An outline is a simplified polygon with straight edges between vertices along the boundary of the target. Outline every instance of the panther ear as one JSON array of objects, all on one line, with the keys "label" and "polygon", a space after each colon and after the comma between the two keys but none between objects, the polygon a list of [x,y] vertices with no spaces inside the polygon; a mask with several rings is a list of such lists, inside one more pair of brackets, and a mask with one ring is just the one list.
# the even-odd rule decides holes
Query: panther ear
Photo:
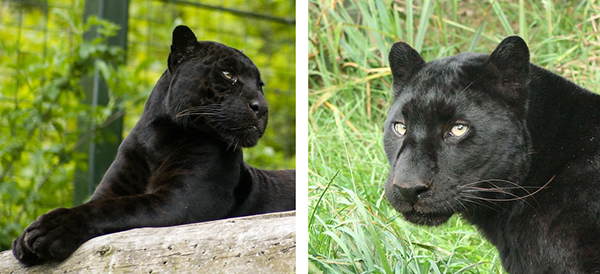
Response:
[{"label": "panther ear", "polygon": [[416,50],[404,42],[397,42],[393,44],[389,54],[389,61],[394,82],[393,87],[395,96],[397,96],[409,79],[425,65],[425,62]]},{"label": "panther ear", "polygon": [[197,39],[193,32],[186,26],[180,25],[175,28],[173,32],[173,38],[171,47],[171,51],[168,58],[168,67],[171,72],[181,63],[185,60],[195,56],[195,52],[196,53],[199,46]]},{"label": "panther ear", "polygon": [[529,81],[529,71],[530,59],[529,50],[524,40],[518,36],[511,36],[504,39],[491,54],[489,58],[489,63],[492,67],[492,71],[500,77],[501,83],[498,83],[510,98],[518,98],[523,95],[521,91],[527,88]]}]

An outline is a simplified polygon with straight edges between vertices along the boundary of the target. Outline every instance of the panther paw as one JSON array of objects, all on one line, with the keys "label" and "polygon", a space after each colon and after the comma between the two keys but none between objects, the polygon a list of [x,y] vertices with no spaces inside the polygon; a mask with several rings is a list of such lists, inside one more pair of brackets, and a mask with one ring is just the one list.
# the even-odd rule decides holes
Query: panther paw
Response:
[{"label": "panther paw", "polygon": [[71,209],[60,208],[51,211],[41,216],[26,228],[23,234],[16,239],[12,245],[12,250],[15,257],[21,262],[26,265],[35,265],[51,260],[61,260],[66,258],[72,254],[87,238],[83,233],[83,220],[78,220],[74,215]]}]

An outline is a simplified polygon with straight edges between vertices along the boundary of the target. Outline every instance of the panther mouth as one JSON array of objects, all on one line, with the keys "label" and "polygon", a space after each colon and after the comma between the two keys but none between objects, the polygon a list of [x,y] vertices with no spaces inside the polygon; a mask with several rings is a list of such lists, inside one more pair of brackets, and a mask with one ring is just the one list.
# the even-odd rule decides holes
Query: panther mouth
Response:
[{"label": "panther mouth", "polygon": [[439,213],[424,213],[418,212],[413,209],[413,210],[406,212],[401,213],[405,219],[410,222],[420,225],[433,226],[437,226],[442,224],[448,221],[453,214]]},{"label": "panther mouth", "polygon": [[251,147],[256,145],[258,141],[262,136],[265,130],[261,130],[258,126],[253,125],[251,126],[247,126],[227,129],[227,131],[222,131],[221,136],[229,143],[235,147],[239,146],[244,147]]},{"label": "panther mouth", "polygon": [[429,226],[437,226],[446,222],[455,212],[442,208],[430,204],[426,206],[420,203],[413,205],[402,200],[397,192],[388,192],[388,200],[394,209],[403,215],[404,219],[412,223]]},{"label": "panther mouth", "polygon": [[258,128],[255,126],[249,126],[247,127],[246,127],[239,129],[239,131],[244,132],[251,132],[258,131]]},{"label": "panther mouth", "polygon": [[414,224],[430,226],[437,226],[442,224],[449,220],[452,215],[458,212],[454,209],[459,207],[453,205],[452,202],[434,193],[434,189],[431,189],[416,196],[415,200],[407,201],[406,195],[402,195],[400,190],[392,181],[388,180],[386,183],[385,194],[387,200],[394,209],[403,215],[404,219]]},{"label": "panther mouth", "polygon": [[262,133],[257,126],[246,126],[248,127],[244,127],[232,129],[229,131],[234,135],[239,136],[243,138],[244,137],[252,138],[255,137],[261,137]]}]

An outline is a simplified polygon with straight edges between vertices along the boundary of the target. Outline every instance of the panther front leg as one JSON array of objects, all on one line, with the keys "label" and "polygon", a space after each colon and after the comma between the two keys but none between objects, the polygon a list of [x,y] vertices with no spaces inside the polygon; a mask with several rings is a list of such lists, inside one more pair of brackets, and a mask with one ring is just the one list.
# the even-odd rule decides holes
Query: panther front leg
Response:
[{"label": "panther front leg", "polygon": [[[61,260],[67,258],[82,244],[93,237],[139,227],[150,227],[167,226],[225,218],[229,216],[236,205],[234,194],[234,190],[239,183],[243,164],[241,150],[227,151],[225,145],[217,146],[197,136],[198,141],[181,145],[164,158],[161,165],[147,178],[142,178],[146,183],[118,180],[136,170],[136,166],[122,159],[133,158],[137,155],[126,155],[127,151],[123,150],[105,176],[93,198],[88,202],[70,209],[61,208],[53,210],[41,216],[25,229],[24,233],[13,242],[13,255],[26,265],[39,264],[49,260]],[[128,186],[137,185],[133,193],[113,192],[109,194],[107,190],[119,188],[124,185]]]},{"label": "panther front leg", "polygon": [[215,182],[207,181],[207,177],[201,179],[197,176],[186,176],[182,178],[164,178],[168,179],[180,179],[170,181],[171,189],[159,188],[153,194],[143,194],[94,200],[71,209],[61,208],[53,210],[41,216],[25,229],[24,233],[14,241],[12,247],[13,253],[18,260],[27,265],[35,265],[51,260],[62,260],[68,257],[82,244],[93,237],[139,227],[151,227],[166,226],[224,218],[231,211],[234,204],[232,192],[224,189],[215,192]]}]

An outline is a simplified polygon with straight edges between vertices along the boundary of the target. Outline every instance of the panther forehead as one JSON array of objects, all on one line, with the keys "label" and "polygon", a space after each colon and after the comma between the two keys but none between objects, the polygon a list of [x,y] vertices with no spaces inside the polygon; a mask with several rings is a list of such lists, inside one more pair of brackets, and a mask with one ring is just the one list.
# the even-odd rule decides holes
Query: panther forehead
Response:
[{"label": "panther forehead", "polygon": [[[185,61],[178,67],[173,76],[171,85],[176,86],[180,90],[193,90],[198,91],[188,96],[193,100],[196,105],[218,104],[222,102],[230,95],[232,91],[238,90],[243,84],[241,78],[246,79],[246,85],[253,83],[257,85],[262,85],[259,71],[255,64],[244,54],[239,50],[217,42],[209,41],[198,41],[197,51],[192,58]],[[239,79],[234,87],[222,79],[224,71]]]},{"label": "panther forehead", "polygon": [[485,64],[486,55],[469,53],[464,53],[457,55],[444,58],[429,62],[417,73],[409,83],[406,88],[416,90],[423,92],[439,91],[443,93],[454,92],[460,91],[460,87],[465,87],[469,85],[478,78]]},{"label": "panther forehead", "polygon": [[238,71],[244,71],[249,70],[259,75],[258,69],[248,56],[247,56],[240,50],[217,42],[209,41],[199,41],[200,47],[198,58],[202,59],[204,64],[213,64],[223,69],[228,68]]},{"label": "panther forehead", "polygon": [[478,90],[479,85],[478,81],[488,56],[484,54],[465,53],[436,60],[428,63],[420,70],[416,74],[406,85],[395,99],[394,108],[398,109],[404,112],[410,112],[414,113],[423,112],[433,112],[442,115],[448,115],[452,112],[448,106],[459,106],[473,101],[477,102],[482,94]]}]

